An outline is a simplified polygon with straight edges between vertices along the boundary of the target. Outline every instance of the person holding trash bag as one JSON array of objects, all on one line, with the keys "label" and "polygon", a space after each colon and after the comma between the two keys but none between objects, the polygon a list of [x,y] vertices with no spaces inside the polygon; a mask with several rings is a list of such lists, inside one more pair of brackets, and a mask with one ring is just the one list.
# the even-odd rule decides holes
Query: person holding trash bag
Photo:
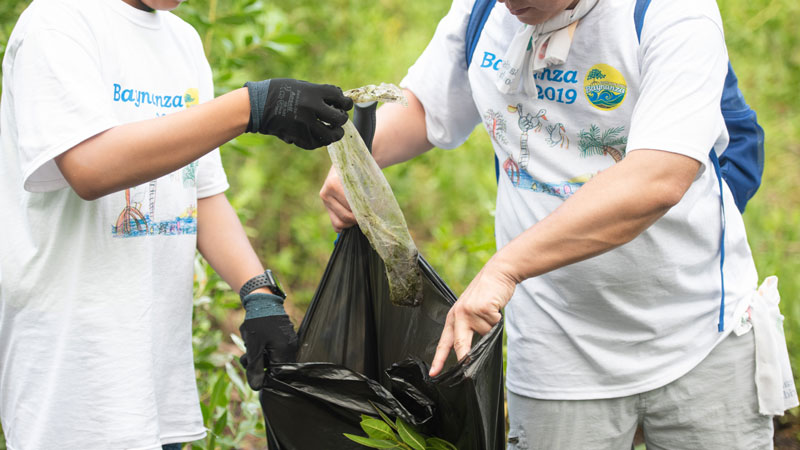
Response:
[{"label": "person holding trash bag", "polygon": [[[782,334],[776,331],[777,302],[765,317],[767,293],[756,291],[758,277],[742,220],[729,187],[714,170],[718,154],[727,148],[728,136],[720,105],[729,62],[718,8],[712,0],[651,2],[638,40],[634,22],[635,0],[500,0],[492,9],[474,48],[466,37],[475,0],[454,0],[431,41],[402,82],[410,107],[387,105],[379,109],[372,153],[381,168],[405,161],[434,147],[455,148],[482,122],[490,135],[497,160],[496,252],[452,307],[429,373],[435,377],[452,348],[460,359],[468,353],[473,333],[486,333],[505,311],[508,337],[508,449],[630,449],[637,426],[643,427],[647,448],[692,449],[763,449],[772,447],[772,416],[798,404]],[[355,224],[336,172],[332,170],[320,193],[336,230]],[[783,363],[783,378],[772,372],[763,361]]]},{"label": "person holding trash bag", "polygon": [[309,150],[341,139],[351,104],[338,87],[288,79],[258,80],[213,100],[212,75],[196,30],[169,12],[181,3],[177,0],[36,0],[22,14],[7,44],[3,67],[0,167],[0,209],[3,213],[0,258],[0,417],[9,448],[20,450],[49,449],[172,448],[205,436],[195,381],[191,337],[193,261],[197,248],[230,286],[242,295],[246,314],[241,330],[247,347],[248,379],[256,390],[268,360],[285,361],[295,357],[296,335],[283,309],[283,293],[257,257],[224,193],[228,186],[217,147],[244,132],[270,134]]}]

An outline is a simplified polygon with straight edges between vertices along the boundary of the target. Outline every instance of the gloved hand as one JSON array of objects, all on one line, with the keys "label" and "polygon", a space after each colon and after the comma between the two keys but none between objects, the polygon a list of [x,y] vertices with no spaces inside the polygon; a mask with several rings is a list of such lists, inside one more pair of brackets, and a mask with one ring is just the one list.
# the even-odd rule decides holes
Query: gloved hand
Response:
[{"label": "gloved hand", "polygon": [[251,111],[247,131],[277,136],[284,141],[308,150],[327,145],[342,138],[344,134],[342,126],[349,119],[346,111],[352,108],[353,101],[343,95],[341,89],[332,85],[321,85],[293,79],[272,79],[263,81],[245,83],[250,97]]},{"label": "gloved hand", "polygon": [[241,362],[246,371],[248,383],[252,389],[258,391],[264,387],[265,372],[271,363],[295,362],[298,345],[297,336],[291,323],[283,308],[283,299],[275,295],[260,293],[250,293],[242,300],[246,311],[245,319],[239,329],[246,346],[246,353],[241,358]]}]

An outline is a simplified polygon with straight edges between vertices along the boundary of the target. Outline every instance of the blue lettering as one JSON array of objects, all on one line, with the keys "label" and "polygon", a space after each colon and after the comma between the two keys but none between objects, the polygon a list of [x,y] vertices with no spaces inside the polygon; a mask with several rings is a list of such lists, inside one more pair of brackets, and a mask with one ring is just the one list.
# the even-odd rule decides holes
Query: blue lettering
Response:
[{"label": "blue lettering", "polygon": [[495,54],[488,52],[484,52],[483,60],[482,61],[480,67],[483,68],[491,67],[495,71],[499,71],[503,61],[502,59],[497,58]]},{"label": "blue lettering", "polygon": [[484,52],[484,55],[483,60],[480,67],[484,68],[492,66],[493,62],[495,61],[496,55],[493,54],[489,52]]},{"label": "blue lettering", "polygon": [[553,77],[550,81],[562,82],[562,75],[564,71],[562,70],[554,69],[553,73]]},{"label": "blue lettering", "polygon": [[568,89],[566,92],[565,97],[566,95],[567,100],[566,104],[570,104],[574,103],[577,97],[577,92],[573,89]]},{"label": "blue lettering", "polygon": [[546,78],[551,81],[553,81],[549,78],[551,77],[551,72],[548,68],[544,68],[540,74],[539,78],[537,79],[542,80],[543,80]]},{"label": "blue lettering", "polygon": [[113,83],[113,101],[118,102],[132,102],[136,108],[142,105],[153,105],[158,108],[184,108],[186,100],[183,95],[156,95],[148,91],[131,89],[124,89],[119,83]]},{"label": "blue lettering", "polygon": [[565,74],[564,78],[564,82],[569,83],[576,83],[578,82],[577,75],[577,71],[567,71]]}]

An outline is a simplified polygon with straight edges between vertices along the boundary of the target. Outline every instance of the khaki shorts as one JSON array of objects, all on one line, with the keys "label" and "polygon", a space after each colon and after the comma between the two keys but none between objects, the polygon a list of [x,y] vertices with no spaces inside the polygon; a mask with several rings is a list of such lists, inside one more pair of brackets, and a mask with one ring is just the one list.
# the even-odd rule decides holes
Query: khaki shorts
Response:
[{"label": "khaki shorts", "polygon": [[619,398],[596,400],[539,400],[521,396],[508,392],[508,406],[510,425],[507,450],[631,450],[636,428],[641,425],[644,432],[647,450],[756,450],[773,448],[773,432],[772,417],[759,414],[754,380],[755,360],[753,332],[739,336],[732,334],[722,342],[696,367],[679,379],[665,386],[645,393]]}]

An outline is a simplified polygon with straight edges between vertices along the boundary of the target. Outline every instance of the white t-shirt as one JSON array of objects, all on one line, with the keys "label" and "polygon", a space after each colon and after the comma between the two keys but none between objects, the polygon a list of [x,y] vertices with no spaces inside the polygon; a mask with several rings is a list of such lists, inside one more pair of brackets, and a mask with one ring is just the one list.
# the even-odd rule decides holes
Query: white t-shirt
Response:
[{"label": "white t-shirt", "polygon": [[523,92],[503,96],[495,86],[500,61],[521,23],[501,4],[495,6],[484,28],[468,71],[465,62],[465,29],[474,0],[455,0],[449,13],[440,23],[433,39],[401,84],[418,96],[425,109],[428,138],[437,147],[452,148],[462,144],[476,124],[483,123],[491,137],[500,166],[496,216],[496,233],[499,249],[554,210],[591,177],[637,149],[657,149],[685,155],[704,164],[682,201],[633,241],[607,253],[522,282],[505,310],[508,339],[507,387],[514,393],[540,399],[585,399],[618,397],[644,392],[667,384],[694,368],[732,328],[734,307],[756,289],[757,276],[742,220],[727,185],[724,194],[727,227],[725,249],[726,326],[723,334],[717,331],[721,295],[719,262],[721,233],[719,187],[708,153],[713,146],[720,153],[729,139],[720,110],[720,96],[728,62],[719,12],[713,0],[676,0],[650,3],[640,45],[633,24],[633,0],[603,0],[579,22],[567,61],[536,76],[538,98],[527,98]]},{"label": "white t-shirt", "polygon": [[205,436],[196,387],[191,336],[193,261],[196,253],[197,199],[223,192],[228,186],[217,149],[178,171],[148,183],[92,201],[83,201],[69,187],[52,159],[93,135],[114,126],[170,114],[213,98],[212,76],[197,31],[171,13],[139,11],[120,0],[35,0],[20,18],[10,38],[3,64],[3,88],[0,115],[0,227],[0,273],[0,417],[10,450],[79,449],[158,449],[165,443],[194,441]]}]

